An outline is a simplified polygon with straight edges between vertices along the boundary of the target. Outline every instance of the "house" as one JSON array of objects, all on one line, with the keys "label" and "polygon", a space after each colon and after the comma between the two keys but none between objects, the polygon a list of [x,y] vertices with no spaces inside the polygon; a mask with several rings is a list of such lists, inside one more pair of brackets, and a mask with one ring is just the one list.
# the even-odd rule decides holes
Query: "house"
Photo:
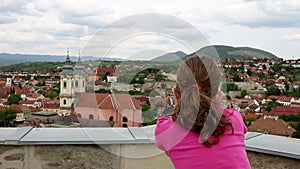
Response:
[{"label": "house", "polygon": [[[117,68],[109,68],[105,67],[101,67],[97,69],[97,76],[101,78],[105,77],[105,75],[107,79],[107,83],[108,82],[117,82],[117,80],[119,73]],[[100,79],[104,81],[105,80],[106,80],[106,79],[105,79]]]},{"label": "house", "polygon": [[45,97],[41,94],[37,93],[27,93],[26,96],[26,98],[24,99],[29,100],[37,100],[42,99]]},{"label": "house", "polygon": [[259,118],[259,119],[255,121],[248,127],[249,131],[256,131],[274,135],[277,135],[291,137],[292,135],[296,130],[290,126],[284,121],[282,119],[274,118],[269,118],[265,116],[263,118]]},{"label": "house", "polygon": [[286,115],[288,116],[292,114],[297,115],[295,114],[300,114],[300,107],[296,107],[284,106],[277,106],[273,108],[270,112],[264,111],[263,114],[265,115],[278,117],[279,116]]},{"label": "house", "polygon": [[54,103],[44,102],[46,103],[42,103],[41,109],[44,111],[52,112],[59,113],[59,107],[60,107],[59,103]]},{"label": "house", "polygon": [[9,95],[7,94],[9,93],[0,93],[0,102],[6,102]]},{"label": "house", "polygon": [[21,100],[19,103],[20,105],[28,107],[38,108],[42,105],[40,103],[35,100]]},{"label": "house", "polygon": [[142,108],[137,100],[133,98],[128,94],[114,94],[92,93],[76,93],[75,112],[79,118],[88,119],[100,120],[116,122],[118,127],[125,127],[140,126],[142,122]]}]

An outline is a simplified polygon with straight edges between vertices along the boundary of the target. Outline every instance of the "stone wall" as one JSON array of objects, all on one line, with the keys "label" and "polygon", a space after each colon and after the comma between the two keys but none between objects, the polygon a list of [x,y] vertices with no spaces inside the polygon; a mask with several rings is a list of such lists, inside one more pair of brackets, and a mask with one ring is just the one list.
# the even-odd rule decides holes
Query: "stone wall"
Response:
[{"label": "stone wall", "polygon": [[253,169],[298,169],[300,166],[300,160],[296,159],[289,158],[278,156],[271,155],[253,152],[248,152],[248,157],[250,161],[252,168]]},{"label": "stone wall", "polygon": [[[10,145],[8,146],[0,146],[0,169],[53,169],[57,168],[62,169],[172,169],[174,168],[168,157],[161,151],[156,148],[154,144],[121,144],[117,145],[55,145],[15,146]],[[253,169],[297,169],[300,165],[300,160],[295,159],[253,152],[248,152],[248,156]]]}]

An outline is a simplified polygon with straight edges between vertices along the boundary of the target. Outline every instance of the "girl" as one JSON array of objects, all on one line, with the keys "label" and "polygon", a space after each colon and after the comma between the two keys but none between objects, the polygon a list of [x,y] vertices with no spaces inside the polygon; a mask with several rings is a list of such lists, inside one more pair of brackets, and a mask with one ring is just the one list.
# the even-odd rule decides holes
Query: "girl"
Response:
[{"label": "girl", "polygon": [[243,122],[240,112],[234,109],[224,109],[222,105],[224,99],[224,95],[219,89],[221,78],[221,74],[214,60],[206,56],[194,56],[183,63],[179,68],[177,72],[177,86],[172,90],[177,101],[171,118],[165,117],[158,119],[155,134],[156,145],[162,150],[166,151],[173,163],[176,169],[251,169],[245,149],[244,134],[248,131]]}]

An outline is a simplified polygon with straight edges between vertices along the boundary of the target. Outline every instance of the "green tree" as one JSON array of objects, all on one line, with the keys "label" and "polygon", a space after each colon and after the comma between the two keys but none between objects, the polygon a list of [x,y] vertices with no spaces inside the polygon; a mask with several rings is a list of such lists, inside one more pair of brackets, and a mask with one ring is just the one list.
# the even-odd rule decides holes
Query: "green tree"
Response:
[{"label": "green tree", "polygon": [[290,85],[286,82],[284,82],[285,86],[286,92],[289,91],[290,87]]},{"label": "green tree", "polygon": [[226,96],[227,100],[231,100],[231,96],[227,94]]},{"label": "green tree", "polygon": [[144,119],[144,123],[150,122],[150,121],[154,120],[157,113],[156,111],[151,108],[146,111],[142,112],[142,116]]},{"label": "green tree", "polygon": [[155,81],[159,82],[164,81],[166,81],[166,77],[160,74],[157,74],[155,77]]},{"label": "green tree", "polygon": [[4,110],[6,111],[0,111],[0,126],[5,127],[9,126],[9,125],[16,117],[16,113],[17,113],[16,109],[12,108],[8,108],[6,109]]},{"label": "green tree", "polygon": [[102,89],[102,88],[94,92],[97,93],[106,93],[111,94],[111,91],[110,90]]},{"label": "green tree", "polygon": [[234,83],[223,83],[222,86],[222,91],[227,91],[225,92],[232,91],[238,91],[238,86]]},{"label": "green tree", "polygon": [[149,110],[151,107],[149,104],[141,104],[142,108],[142,112]]},{"label": "green tree", "polygon": [[295,138],[300,138],[300,122],[298,122],[296,128],[295,126],[296,132],[293,133],[292,137]]},{"label": "green tree", "polygon": [[274,72],[278,72],[280,68],[280,65],[277,63],[275,63],[272,68],[274,71]]},{"label": "green tree", "polygon": [[251,69],[247,69],[247,74],[250,76],[252,76],[252,72]]},{"label": "green tree", "polygon": [[260,80],[264,79],[265,77],[264,73],[258,73],[257,76],[258,76]]},{"label": "green tree", "polygon": [[280,95],[281,92],[280,91],[276,86],[269,86],[271,87],[267,87],[267,95]]},{"label": "green tree", "polygon": [[247,90],[245,89],[244,88],[241,92],[241,97],[244,98],[247,94]]},{"label": "green tree", "polygon": [[14,104],[18,104],[22,99],[20,95],[18,94],[12,94],[8,97],[8,101],[10,105]]},{"label": "green tree", "polygon": [[48,97],[51,99],[53,99],[58,96],[58,95],[59,94],[54,91],[52,91],[49,95]]},{"label": "green tree", "polygon": [[270,112],[271,112],[272,108],[268,105],[266,108],[267,111]]}]

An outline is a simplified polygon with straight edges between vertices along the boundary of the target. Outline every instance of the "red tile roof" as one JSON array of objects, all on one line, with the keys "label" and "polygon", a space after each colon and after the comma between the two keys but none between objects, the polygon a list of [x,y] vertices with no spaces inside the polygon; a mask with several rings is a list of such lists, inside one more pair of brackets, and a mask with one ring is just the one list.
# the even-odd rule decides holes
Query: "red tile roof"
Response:
[{"label": "red tile roof", "polygon": [[265,110],[264,114],[267,115],[276,116],[287,115],[296,114],[300,114],[300,107],[296,107],[284,106],[278,106],[274,107],[271,111],[272,112],[266,112]]},{"label": "red tile roof", "polygon": [[281,119],[272,119],[268,118],[264,119],[265,118],[261,118],[257,120],[256,120],[253,124],[249,126],[249,131],[259,131],[266,132],[270,134],[285,136],[289,136],[293,134],[296,130],[288,125],[288,124]]},{"label": "red tile roof", "polygon": [[0,93],[0,98],[3,99],[7,99],[8,97],[8,93]]},{"label": "red tile roof", "polygon": [[116,68],[107,68],[101,67],[97,69],[97,74],[98,76],[104,74],[108,73],[108,75],[118,75],[118,72]]},{"label": "red tile roof", "polygon": [[113,98],[114,104],[117,109],[139,109],[140,107],[141,106],[137,107],[135,106],[138,106],[134,104],[133,99],[129,94],[111,94],[112,98]]},{"label": "red tile roof", "polygon": [[245,115],[243,115],[243,118],[244,120],[249,119],[255,118],[256,119],[260,118],[262,115],[253,113],[249,113]]},{"label": "red tile roof", "polygon": [[44,103],[41,108],[50,109],[58,109],[60,106],[60,104],[56,103]]},{"label": "red tile roof", "polygon": [[18,103],[22,105],[25,104],[33,104],[37,101],[33,100],[22,100]]},{"label": "red tile roof", "polygon": [[109,94],[97,93],[77,93],[76,96],[76,98],[79,98],[79,100],[77,104],[77,107],[98,107],[104,109],[112,109],[115,107],[112,104],[111,98]]},{"label": "red tile roof", "polygon": [[101,109],[141,109],[140,103],[135,99],[130,96],[131,95],[125,94],[113,94],[93,93],[83,93],[79,94],[80,93],[76,94],[76,98],[79,98],[79,100],[76,106],[79,107],[97,107]]},{"label": "red tile roof", "polygon": [[41,97],[41,94],[35,93],[28,93],[26,96],[26,97],[31,98],[35,98],[35,99],[39,97],[40,95]]}]

